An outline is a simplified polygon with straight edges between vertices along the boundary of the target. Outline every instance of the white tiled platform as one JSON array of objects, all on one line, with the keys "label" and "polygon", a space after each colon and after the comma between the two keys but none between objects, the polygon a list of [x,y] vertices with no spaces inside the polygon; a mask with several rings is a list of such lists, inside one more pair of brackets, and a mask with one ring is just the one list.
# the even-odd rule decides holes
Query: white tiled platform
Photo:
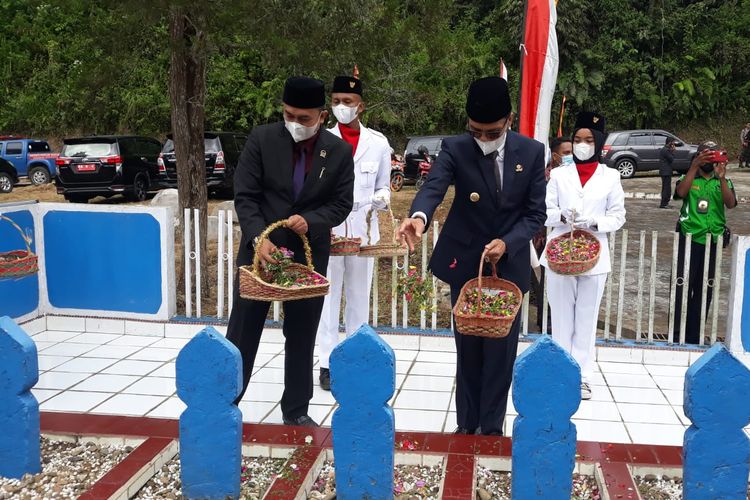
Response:
[{"label": "white tiled platform", "polygon": [[[200,327],[193,325],[154,325],[159,331],[147,331],[145,324],[133,328],[101,320],[96,326],[107,332],[84,332],[84,323],[57,319],[47,324],[48,329],[35,332],[33,326],[25,327],[37,343],[39,354],[40,378],[34,392],[44,411],[61,411],[177,418],[185,407],[175,394],[175,359],[180,349]],[[681,445],[683,433],[689,423],[682,410],[683,377],[690,363],[696,360],[699,353],[664,351],[657,354],[647,350],[599,347],[596,371],[592,381],[593,400],[582,402],[574,418],[580,440],[628,443]],[[392,401],[398,430],[452,432],[456,426],[454,391],[455,356],[452,338],[383,335],[396,352],[397,389]],[[263,336],[250,386],[240,406],[246,422],[281,423],[281,412],[278,403],[283,391],[283,336],[279,330],[268,329]],[[335,402],[330,392],[323,391],[316,384],[309,414],[323,425],[330,425]],[[510,435],[516,412],[509,399],[505,434]],[[530,344],[521,342],[519,349],[524,350]]]}]

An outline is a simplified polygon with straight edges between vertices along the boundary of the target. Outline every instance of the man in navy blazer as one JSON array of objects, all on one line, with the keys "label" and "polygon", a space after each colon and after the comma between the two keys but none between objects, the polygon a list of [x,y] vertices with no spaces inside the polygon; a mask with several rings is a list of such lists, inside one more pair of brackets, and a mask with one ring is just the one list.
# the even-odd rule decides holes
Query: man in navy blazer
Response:
[{"label": "man in navy blazer", "polygon": [[[468,134],[445,139],[439,156],[424,185],[417,194],[411,206],[411,217],[404,220],[399,229],[399,236],[413,250],[453,181],[455,185],[455,197],[430,260],[430,268],[435,276],[450,285],[452,305],[456,302],[462,286],[477,275],[482,254],[487,249],[485,269],[495,265],[499,276],[514,282],[524,294],[529,288],[531,271],[529,242],[542,225],[546,217],[545,204],[544,145],[509,130],[512,120],[510,99],[506,81],[498,77],[488,77],[473,82],[469,89],[466,107],[468,118]],[[520,321],[517,317],[508,336],[501,339],[491,339],[454,332],[457,355],[457,383],[456,398],[458,433],[470,434],[501,435],[516,354]]]}]

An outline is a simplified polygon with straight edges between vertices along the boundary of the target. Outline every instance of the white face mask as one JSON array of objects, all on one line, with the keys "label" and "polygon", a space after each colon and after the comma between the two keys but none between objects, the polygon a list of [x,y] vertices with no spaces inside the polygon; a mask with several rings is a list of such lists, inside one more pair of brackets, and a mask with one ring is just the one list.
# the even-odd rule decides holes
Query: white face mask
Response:
[{"label": "white face mask", "polygon": [[291,135],[295,142],[300,142],[310,138],[316,133],[319,127],[319,121],[313,126],[308,127],[295,122],[290,122],[285,120],[285,126]]},{"label": "white face mask", "polygon": [[507,135],[507,128],[500,137],[494,140],[490,141],[482,141],[477,138],[473,138],[482,151],[483,155],[488,155],[495,151],[499,152],[504,148]]},{"label": "white face mask", "polygon": [[353,122],[358,115],[358,105],[353,106],[355,107],[350,107],[343,104],[340,104],[332,107],[333,114],[338,122],[345,125]]},{"label": "white face mask", "polygon": [[561,157],[560,166],[565,166],[574,164],[574,159],[572,154],[568,155],[565,155]]},{"label": "white face mask", "polygon": [[594,154],[594,146],[584,143],[576,143],[573,148],[574,155],[581,161],[586,161],[592,158]]}]

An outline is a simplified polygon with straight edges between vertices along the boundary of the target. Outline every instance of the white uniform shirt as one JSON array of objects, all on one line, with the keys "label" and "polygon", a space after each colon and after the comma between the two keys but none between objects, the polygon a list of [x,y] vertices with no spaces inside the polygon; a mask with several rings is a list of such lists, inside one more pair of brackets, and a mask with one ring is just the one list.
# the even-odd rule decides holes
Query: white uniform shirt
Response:
[{"label": "white uniform shirt", "polygon": [[[367,213],[372,207],[371,202],[372,196],[376,193],[381,193],[390,200],[391,149],[387,139],[384,135],[360,124],[360,136],[354,156],[355,179],[354,186],[354,202],[352,211],[345,222],[333,229],[334,235],[362,238],[362,245],[368,244],[367,231]],[[379,239],[378,225],[374,223],[370,235],[369,244],[375,244]],[[335,135],[341,137],[339,126],[337,125],[328,130]]]}]

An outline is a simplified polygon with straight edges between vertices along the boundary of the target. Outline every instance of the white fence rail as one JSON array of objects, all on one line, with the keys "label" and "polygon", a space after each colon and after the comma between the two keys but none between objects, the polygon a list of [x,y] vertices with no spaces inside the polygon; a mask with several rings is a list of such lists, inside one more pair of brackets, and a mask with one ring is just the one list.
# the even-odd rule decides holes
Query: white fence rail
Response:
[{"label": "white fence rail", "polygon": [[[606,340],[685,344],[688,303],[688,288],[682,277],[678,277],[678,257],[679,235],[673,232],[641,231],[634,235],[626,229],[608,235],[612,269],[608,278],[599,315],[599,336]],[[376,258],[374,268],[376,273],[371,292],[372,326],[389,325],[393,329],[417,327],[422,330],[452,329],[447,288],[432,277],[434,295],[431,310],[411,311],[405,297],[396,293],[399,273],[410,268],[410,256],[400,258],[386,258],[387,265]],[[727,312],[727,298],[721,295],[722,280],[729,280],[720,240],[715,257],[716,278],[709,279],[711,252],[706,252],[702,280],[701,329],[705,334],[699,342],[712,344],[723,337]],[[216,284],[216,302],[215,317],[227,318],[231,312],[234,285],[235,225],[232,211],[218,211],[218,235],[209,242],[209,249],[216,248]],[[184,312],[187,317],[200,317],[203,311],[201,297],[201,275],[200,262],[198,209],[185,209],[183,223],[184,235],[185,289]],[[537,304],[541,303],[545,311],[549,304],[545,285],[539,297],[530,298],[528,293],[523,297],[521,316],[523,334],[549,331],[548,314],[537,314]],[[439,236],[439,225],[435,221],[431,230],[426,233],[416,257],[423,277],[428,277],[428,257]],[[689,276],[691,238],[687,235],[682,276]],[[282,321],[280,303],[273,303],[272,320]],[[390,296],[390,311],[382,309],[386,303],[380,299]],[[681,302],[680,317],[675,317],[675,303]],[[707,291],[713,291],[712,302],[707,304]]]}]

